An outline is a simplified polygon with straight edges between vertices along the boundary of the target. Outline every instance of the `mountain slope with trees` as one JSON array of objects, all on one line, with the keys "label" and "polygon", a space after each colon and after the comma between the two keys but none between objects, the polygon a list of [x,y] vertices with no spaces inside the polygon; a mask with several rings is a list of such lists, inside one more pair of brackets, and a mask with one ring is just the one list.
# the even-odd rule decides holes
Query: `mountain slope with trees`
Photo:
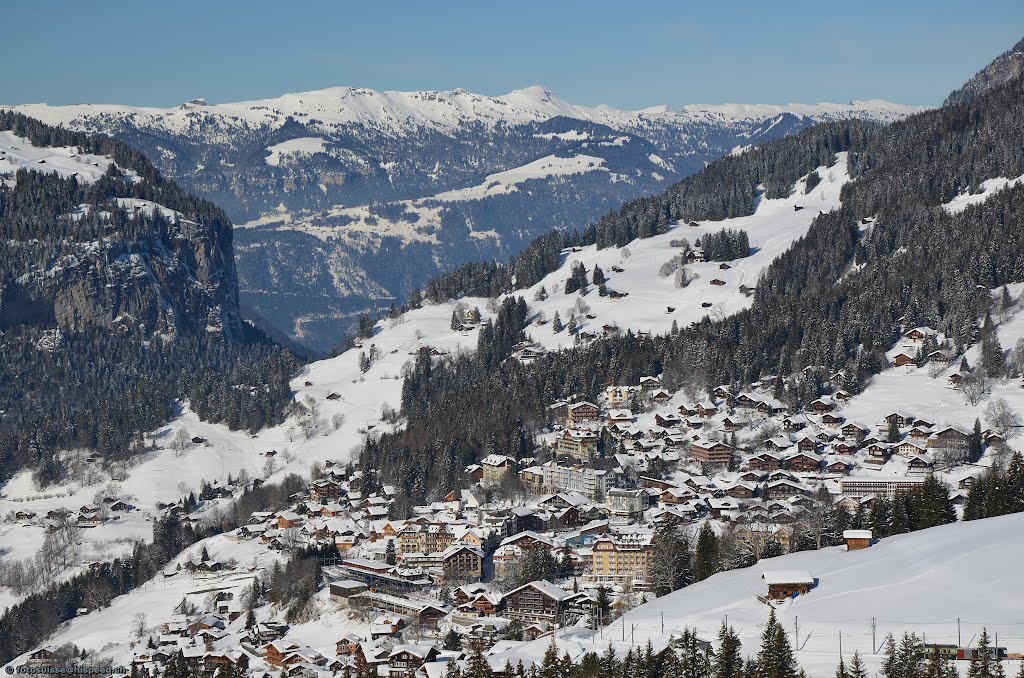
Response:
[{"label": "mountain slope with trees", "polygon": [[[885,355],[905,326],[928,325],[948,335],[958,349],[975,343],[985,331],[981,321],[994,303],[990,290],[1024,279],[1024,249],[1017,226],[1024,220],[1024,188],[1015,187],[995,193],[982,203],[953,214],[942,206],[988,179],[1024,174],[1024,80],[1020,77],[967,102],[918,114],[884,128],[855,122],[834,123],[717,162],[658,197],[638,200],[583,231],[601,246],[620,246],[635,238],[657,233],[668,221],[750,213],[760,185],[771,194],[838,152],[845,151],[853,181],[843,188],[841,209],[817,216],[806,235],[769,267],[758,283],[752,308],[718,321],[706,320],[664,337],[625,336],[596,341],[562,353],[547,354],[528,365],[502,358],[484,341],[477,354],[414,370],[406,379],[418,386],[402,404],[409,428],[368,443],[363,462],[379,468],[419,501],[430,486],[443,490],[457,484],[464,465],[494,450],[521,456],[548,403],[573,394],[593,399],[606,383],[636,383],[640,375],[662,373],[674,389],[689,383],[702,390],[722,383],[745,385],[767,374],[785,375],[815,368],[778,396],[804,405],[825,392],[823,374],[845,368],[847,389],[857,393],[868,378],[888,365]],[[555,263],[556,235],[530,249],[510,267],[477,265],[426,286],[438,296],[508,292],[520,285],[519,272],[545,268]]]},{"label": "mountain slope with trees", "polygon": [[12,156],[24,145],[39,148],[69,148],[78,153],[109,158],[107,170],[95,181],[80,180],[80,174],[49,170],[43,159],[8,174],[0,186],[0,354],[0,481],[24,467],[35,469],[41,485],[61,478],[66,470],[63,454],[72,449],[94,450],[105,464],[122,463],[143,451],[142,434],[170,418],[176,411],[175,401],[187,397],[203,418],[254,431],[281,418],[291,393],[288,383],[296,362],[241,319],[232,245],[232,225],[223,212],[211,204],[188,194],[124,142],[51,127],[19,114],[0,112],[0,132],[7,132]]},{"label": "mountain slope with trees", "polygon": [[[492,98],[466,92],[383,92],[346,88],[292,94],[269,100],[211,105],[198,100],[168,110],[117,106],[22,106],[19,110],[75,129],[112,134],[145,152],[166,173],[188,189],[219,204],[237,224],[236,247],[242,302],[260,317],[294,339],[320,351],[339,343],[362,311],[376,311],[407,298],[415,287],[468,261],[506,260],[550,228],[570,233],[634,198],[655,193],[735,149],[758,145],[821,123],[856,118],[887,123],[920,109],[883,102],[777,106],[689,106],[677,111],[666,107],[637,112],[575,106],[538,86]],[[392,265],[400,255],[403,267]]]}]

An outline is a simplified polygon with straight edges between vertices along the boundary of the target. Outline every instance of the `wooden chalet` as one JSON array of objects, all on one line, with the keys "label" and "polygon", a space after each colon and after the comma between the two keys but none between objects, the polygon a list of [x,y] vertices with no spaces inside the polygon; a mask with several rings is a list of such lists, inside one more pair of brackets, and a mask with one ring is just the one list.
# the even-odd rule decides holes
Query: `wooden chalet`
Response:
[{"label": "wooden chalet", "polygon": [[768,587],[768,598],[781,601],[794,596],[808,593],[817,583],[807,570],[773,570],[764,572],[762,576]]},{"label": "wooden chalet", "polygon": [[786,466],[791,470],[799,472],[815,472],[820,471],[822,458],[812,452],[801,451],[791,456],[786,458]]},{"label": "wooden chalet", "polygon": [[904,338],[915,344],[922,344],[927,337],[936,335],[936,330],[926,327],[917,327],[908,331],[904,334]]},{"label": "wooden chalet", "polygon": [[784,413],[787,409],[786,405],[780,401],[774,398],[766,398],[756,405],[756,409],[759,413],[772,416]]},{"label": "wooden chalet", "polygon": [[596,422],[599,417],[599,409],[597,405],[589,402],[579,402],[567,406],[567,422],[568,426],[573,427],[585,422]]},{"label": "wooden chalet", "polygon": [[763,452],[749,458],[747,462],[747,468],[758,471],[772,471],[782,468],[782,459],[777,455],[770,452]]},{"label": "wooden chalet", "polygon": [[712,417],[718,413],[718,408],[715,404],[707,401],[696,404],[696,414],[701,417],[706,418]]},{"label": "wooden chalet", "polygon": [[432,645],[408,645],[404,644],[395,646],[391,651],[388,657],[388,672],[390,676],[400,677],[415,674],[417,670],[425,664],[436,660],[439,654],[436,647]]},{"label": "wooden chalet", "polygon": [[504,613],[508,618],[532,621],[545,621],[553,623],[558,620],[567,600],[572,594],[547,581],[534,581],[519,587],[505,595],[504,600],[506,609]]},{"label": "wooden chalet", "polygon": [[716,398],[729,400],[728,399],[732,398],[732,393],[730,387],[727,385],[720,385],[711,390],[711,395]]},{"label": "wooden chalet", "polygon": [[915,356],[914,356],[907,352],[899,352],[894,357],[893,362],[896,367],[900,367],[915,364]]},{"label": "wooden chalet", "polygon": [[727,464],[730,462],[733,450],[731,446],[720,441],[707,441],[705,442],[696,442],[692,443],[689,450],[692,458],[696,461],[704,463],[717,464]]},{"label": "wooden chalet", "polygon": [[810,406],[813,411],[819,413],[830,412],[834,410],[836,406],[834,400],[829,396],[822,396],[810,402]]},{"label": "wooden chalet", "polygon": [[335,647],[337,656],[351,656],[355,654],[362,642],[361,638],[353,634],[348,634],[336,642]]},{"label": "wooden chalet", "polygon": [[870,428],[858,422],[845,422],[841,428],[842,435],[849,440],[860,440],[867,436],[870,432]]},{"label": "wooden chalet", "polygon": [[870,547],[872,538],[872,531],[869,529],[852,529],[843,531],[843,537],[846,542],[847,551],[865,549]]},{"label": "wooden chalet", "polygon": [[834,453],[845,455],[852,455],[858,450],[857,445],[841,440],[832,444],[831,448]]},{"label": "wooden chalet", "polygon": [[832,427],[841,425],[846,419],[840,415],[835,414],[828,412],[821,416],[821,421],[823,425]]},{"label": "wooden chalet", "polygon": [[727,432],[735,432],[741,430],[745,427],[746,423],[745,421],[731,415],[723,418],[722,425],[723,429]]},{"label": "wooden chalet", "polygon": [[745,392],[739,394],[733,401],[734,406],[738,408],[745,408],[754,409],[764,401],[761,398]]},{"label": "wooden chalet", "polygon": [[671,400],[671,395],[669,392],[662,389],[659,389],[654,392],[652,396],[652,400],[659,405],[663,405],[667,403]]},{"label": "wooden chalet", "polygon": [[852,464],[843,460],[835,460],[827,464],[825,468],[826,472],[836,474],[848,474],[852,468]]},{"label": "wooden chalet", "polygon": [[682,423],[682,418],[678,415],[674,413],[659,413],[655,415],[655,422],[659,427],[670,428],[678,426]]}]

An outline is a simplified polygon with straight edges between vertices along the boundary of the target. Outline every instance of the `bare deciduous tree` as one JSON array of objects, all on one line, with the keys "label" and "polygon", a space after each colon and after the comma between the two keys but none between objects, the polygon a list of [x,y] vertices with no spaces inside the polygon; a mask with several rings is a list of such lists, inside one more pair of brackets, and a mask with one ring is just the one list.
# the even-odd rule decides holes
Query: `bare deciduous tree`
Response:
[{"label": "bare deciduous tree", "polygon": [[1005,398],[999,398],[990,402],[985,409],[985,417],[989,427],[995,431],[1006,440],[1019,435],[1023,420],[1020,415]]},{"label": "bare deciduous tree", "polygon": [[991,383],[988,377],[981,368],[964,379],[962,388],[966,401],[972,406],[976,406],[986,397],[991,393],[992,387]]},{"label": "bare deciduous tree", "polygon": [[146,627],[147,619],[145,613],[140,611],[133,616],[132,621],[132,632],[135,638],[138,639],[142,638],[146,632]]},{"label": "bare deciduous tree", "polygon": [[178,429],[172,442],[172,448],[175,452],[176,456],[181,456],[191,445],[191,437],[185,429]]}]

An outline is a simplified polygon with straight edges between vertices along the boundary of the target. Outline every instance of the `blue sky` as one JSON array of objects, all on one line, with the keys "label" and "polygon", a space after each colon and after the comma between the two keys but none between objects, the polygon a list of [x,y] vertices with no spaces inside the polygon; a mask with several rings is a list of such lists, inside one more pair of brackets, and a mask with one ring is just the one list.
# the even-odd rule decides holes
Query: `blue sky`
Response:
[{"label": "blue sky", "polygon": [[214,102],[270,97],[289,92],[343,85],[402,90],[463,88],[492,95],[540,83],[575,103],[637,108],[661,104],[741,102],[787,103],[882,98],[913,104],[934,104],[1024,34],[1024,1],[962,1],[750,2],[589,2],[521,0],[503,3],[451,0],[428,2],[236,2],[177,0],[173,2],[54,2],[35,0],[5,7],[0,38],[0,104],[106,102],[171,106],[200,95]]}]

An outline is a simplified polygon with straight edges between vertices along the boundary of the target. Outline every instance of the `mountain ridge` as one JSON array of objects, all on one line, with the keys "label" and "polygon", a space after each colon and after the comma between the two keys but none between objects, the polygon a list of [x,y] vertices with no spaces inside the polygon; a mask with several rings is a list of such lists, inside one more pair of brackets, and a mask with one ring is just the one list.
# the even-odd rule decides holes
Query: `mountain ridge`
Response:
[{"label": "mountain ridge", "polygon": [[974,99],[990,89],[1005,83],[1024,73],[1024,39],[1020,39],[1013,47],[998,56],[960,87],[952,92],[944,101],[944,105],[952,105],[966,102]]},{"label": "mountain ridge", "polygon": [[728,103],[716,104],[688,104],[681,107],[658,105],[635,110],[617,108],[605,105],[587,106],[570,103],[544,86],[534,85],[492,97],[474,93],[463,89],[400,91],[341,86],[283,94],[277,97],[211,104],[188,102],[175,107],[150,107],[113,104],[76,104],[52,106],[43,102],[9,106],[50,124],[71,124],[82,115],[120,115],[153,120],[187,118],[194,112],[235,116],[237,120],[255,125],[285,122],[287,116],[311,115],[316,111],[329,114],[326,104],[337,103],[336,115],[320,120],[334,125],[379,123],[377,129],[400,131],[399,122],[422,123],[434,129],[444,128],[455,122],[464,123],[477,121],[510,124],[538,122],[561,116],[609,125],[638,124],[646,119],[679,122],[716,116],[743,119],[763,118],[785,113],[825,119],[870,114],[881,120],[890,121],[927,108],[900,104],[880,99],[857,100],[846,103],[821,102],[817,103],[759,104]]}]

